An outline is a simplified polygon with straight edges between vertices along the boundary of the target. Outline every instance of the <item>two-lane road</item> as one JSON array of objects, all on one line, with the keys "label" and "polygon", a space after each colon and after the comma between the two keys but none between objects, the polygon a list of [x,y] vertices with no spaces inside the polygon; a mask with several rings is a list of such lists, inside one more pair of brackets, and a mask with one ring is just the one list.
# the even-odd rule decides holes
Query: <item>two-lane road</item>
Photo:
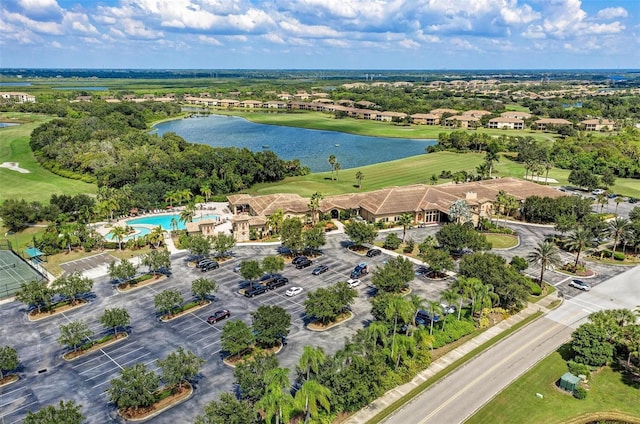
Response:
[{"label": "two-lane road", "polygon": [[390,424],[424,424],[461,423],[527,370],[567,341],[576,327],[585,321],[587,316],[595,310],[621,308],[635,309],[640,303],[640,267],[636,267],[599,285],[590,291],[582,294],[564,302],[562,306],[516,332],[449,375],[417,397],[410,403],[383,422]]}]

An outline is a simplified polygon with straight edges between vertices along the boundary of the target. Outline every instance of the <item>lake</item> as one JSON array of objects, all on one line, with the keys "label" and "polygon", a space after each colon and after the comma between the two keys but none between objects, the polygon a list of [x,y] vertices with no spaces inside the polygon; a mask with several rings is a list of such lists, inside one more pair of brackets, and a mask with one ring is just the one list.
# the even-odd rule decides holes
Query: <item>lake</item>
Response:
[{"label": "lake", "polygon": [[390,161],[424,153],[427,146],[436,144],[436,140],[391,138],[362,136],[330,131],[305,129],[272,125],[257,124],[240,117],[216,115],[163,122],[155,126],[159,135],[169,132],[174,132],[189,142],[206,144],[216,147],[245,147],[253,151],[270,150],[285,160],[298,159],[313,172],[331,171],[327,158],[333,153],[343,169]]}]

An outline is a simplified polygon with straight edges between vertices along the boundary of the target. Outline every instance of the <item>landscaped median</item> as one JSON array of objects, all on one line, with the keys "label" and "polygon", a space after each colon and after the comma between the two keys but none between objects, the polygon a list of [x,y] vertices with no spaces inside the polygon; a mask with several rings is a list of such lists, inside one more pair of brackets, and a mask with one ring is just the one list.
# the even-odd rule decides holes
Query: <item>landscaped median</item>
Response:
[{"label": "landscaped median", "polygon": [[160,274],[144,274],[128,281],[117,284],[117,288],[118,292],[126,292],[134,290],[156,283],[164,280],[167,278],[166,275]]},{"label": "landscaped median", "polygon": [[89,354],[128,338],[128,333],[121,333],[116,335],[112,334],[107,335],[101,338],[96,340],[92,340],[87,342],[81,346],[76,350],[63,354],[63,358],[67,361],[72,361]]},{"label": "landscaped median", "polygon": [[173,311],[169,314],[162,315],[159,319],[163,322],[167,322],[178,318],[200,309],[208,306],[212,303],[211,300],[206,300],[203,302],[197,301],[193,301],[186,304],[182,306],[177,310]]}]

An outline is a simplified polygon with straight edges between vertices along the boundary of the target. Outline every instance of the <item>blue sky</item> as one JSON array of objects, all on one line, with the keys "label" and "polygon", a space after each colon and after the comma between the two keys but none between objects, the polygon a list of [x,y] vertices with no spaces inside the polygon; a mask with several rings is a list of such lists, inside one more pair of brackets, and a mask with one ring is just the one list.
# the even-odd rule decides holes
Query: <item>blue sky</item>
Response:
[{"label": "blue sky", "polygon": [[640,0],[223,0],[0,0],[0,67],[214,69],[536,69],[640,68]]}]

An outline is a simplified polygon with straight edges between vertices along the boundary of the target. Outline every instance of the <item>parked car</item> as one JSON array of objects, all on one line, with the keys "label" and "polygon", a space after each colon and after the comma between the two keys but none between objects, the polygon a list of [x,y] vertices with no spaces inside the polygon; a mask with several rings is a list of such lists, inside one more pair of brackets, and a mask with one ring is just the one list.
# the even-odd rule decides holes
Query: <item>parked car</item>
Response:
[{"label": "parked car", "polygon": [[264,293],[268,291],[268,287],[264,285],[258,284],[250,286],[248,289],[245,290],[244,295],[246,297],[252,298],[253,297]]},{"label": "parked car", "polygon": [[224,310],[219,310],[214,312],[213,315],[209,316],[207,320],[208,323],[211,324],[215,323],[219,321],[227,318],[231,315],[229,310],[223,309]]},{"label": "parked car", "polygon": [[303,259],[305,260],[302,260],[295,265],[297,269],[302,269],[308,267],[312,265],[312,261],[308,259]]},{"label": "parked car", "polygon": [[365,275],[368,274],[368,267],[366,263],[362,262],[362,263],[358,264],[351,273],[350,278],[355,279]]},{"label": "parked car", "polygon": [[435,324],[436,323],[440,321],[440,317],[438,315],[434,315],[432,319],[430,312],[423,310],[419,310],[416,315],[416,324],[426,326],[430,325],[430,324],[432,320]]},{"label": "parked car", "polygon": [[449,305],[445,303],[441,303],[440,305],[443,311],[444,315],[446,315],[456,313],[457,309],[455,305]]},{"label": "parked car", "polygon": [[241,264],[238,264],[233,267],[233,272],[238,273],[240,272],[241,268]]},{"label": "parked car", "polygon": [[329,267],[326,265],[320,265],[316,267],[312,272],[313,275],[319,275],[328,271]]},{"label": "parked car", "polygon": [[362,282],[358,279],[353,279],[351,278],[347,280],[347,284],[352,288],[358,287],[361,283]]},{"label": "parked car", "polygon": [[382,253],[380,249],[371,249],[367,251],[366,256],[371,258],[379,255]]},{"label": "parked car", "polygon": [[219,265],[217,261],[210,261],[201,267],[201,271],[204,272],[219,268]]},{"label": "parked car", "polygon": [[593,196],[594,195],[598,195],[605,194],[605,190],[603,189],[596,189],[592,191]]},{"label": "parked car", "polygon": [[213,259],[209,258],[204,258],[206,259],[202,259],[196,263],[196,268],[201,268],[207,264],[214,261]]},{"label": "parked car", "polygon": [[577,289],[585,291],[589,291],[591,287],[590,286],[590,285],[581,280],[575,279],[568,283],[570,287],[573,287]]},{"label": "parked car", "polygon": [[309,259],[305,256],[297,256],[293,258],[292,263],[292,264],[296,265],[301,262]]},{"label": "parked car", "polygon": [[275,279],[274,279],[268,283],[267,282],[267,287],[271,290],[281,287],[285,285],[289,282],[288,278],[284,277],[279,277]]},{"label": "parked car", "polygon": [[617,197],[618,195],[615,193],[609,193],[607,196],[608,198],[613,199]]},{"label": "parked car", "polygon": [[286,296],[290,296],[288,297],[294,296],[301,293],[303,291],[302,287],[301,287],[296,286],[292,287],[285,292]]},{"label": "parked car", "polygon": [[429,273],[429,268],[425,266],[420,266],[416,269],[415,274],[415,275],[420,277],[425,276]]},{"label": "parked car", "polygon": [[635,197],[630,197],[628,200],[628,202],[634,204],[638,202],[638,199],[634,198]]}]

